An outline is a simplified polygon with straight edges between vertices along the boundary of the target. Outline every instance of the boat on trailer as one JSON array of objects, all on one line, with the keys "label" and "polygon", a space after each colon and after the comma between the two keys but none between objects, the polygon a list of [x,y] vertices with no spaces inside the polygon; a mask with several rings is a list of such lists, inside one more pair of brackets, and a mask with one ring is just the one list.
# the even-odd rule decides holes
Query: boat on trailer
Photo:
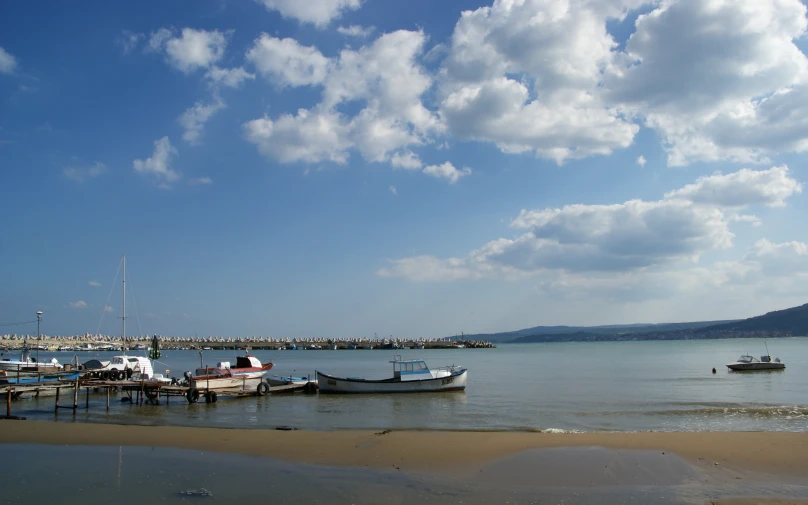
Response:
[{"label": "boat on trailer", "polygon": [[403,360],[398,354],[393,361],[393,377],[379,380],[347,377],[337,377],[317,371],[315,373],[320,393],[402,393],[456,391],[461,391],[465,389],[467,381],[467,369],[456,365],[451,365],[431,370],[422,359]]}]

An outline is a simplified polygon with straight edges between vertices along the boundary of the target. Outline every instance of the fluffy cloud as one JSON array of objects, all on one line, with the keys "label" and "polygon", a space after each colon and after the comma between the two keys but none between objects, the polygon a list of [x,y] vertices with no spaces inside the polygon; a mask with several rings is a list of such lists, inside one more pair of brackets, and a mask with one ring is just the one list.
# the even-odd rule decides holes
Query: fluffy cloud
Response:
[{"label": "fluffy cloud", "polygon": [[150,175],[155,178],[159,187],[165,189],[171,188],[170,184],[180,179],[180,174],[171,167],[173,158],[177,155],[177,151],[171,144],[167,136],[159,139],[154,142],[154,150],[152,156],[144,160],[137,159],[133,161],[133,166],[136,172],[146,175]]},{"label": "fluffy cloud", "polygon": [[127,30],[123,30],[117,41],[122,48],[124,54],[128,54],[134,50],[140,43],[140,41],[144,39],[145,35],[141,33],[134,33]]},{"label": "fluffy cloud", "polygon": [[349,129],[343,123],[339,114],[331,112],[319,113],[301,109],[296,116],[285,114],[274,121],[266,117],[250,121],[244,125],[245,134],[249,141],[256,144],[261,154],[285,163],[298,161],[313,163],[328,161],[343,163],[347,161],[350,144],[347,138]]},{"label": "fluffy cloud", "polygon": [[88,282],[88,285],[91,287],[99,287],[101,286],[100,282],[99,282],[95,280],[92,280]]},{"label": "fluffy cloud", "polygon": [[769,170],[756,172],[747,170],[699,179],[696,183],[668,193],[659,201],[631,200],[621,204],[605,205],[567,205],[561,208],[522,211],[511,223],[512,228],[527,231],[516,238],[502,238],[491,241],[462,258],[441,259],[430,256],[397,259],[379,271],[379,275],[404,277],[417,280],[495,277],[516,277],[545,272],[558,272],[575,274],[605,272],[625,273],[666,265],[684,264],[695,261],[705,252],[731,246],[733,237],[729,224],[737,221],[735,210],[752,205],[782,205],[785,199],[798,191],[799,184],[789,176],[787,167],[775,167]]},{"label": "fluffy cloud", "polygon": [[713,204],[724,207],[741,207],[752,205],[783,206],[787,198],[802,191],[802,187],[800,183],[791,177],[787,166],[779,166],[764,170],[757,171],[748,169],[743,169],[737,172],[725,175],[717,174],[711,176],[701,177],[695,183],[665,194],[665,199],[682,199],[696,203],[707,204]]},{"label": "fluffy cloud", "polygon": [[[808,76],[808,59],[793,42],[807,33],[806,6],[798,0],[775,0],[768,2],[741,0],[729,3],[717,0],[682,0],[675,2],[663,2],[656,9],[637,18],[635,32],[604,79],[604,87],[610,90],[609,99],[620,104],[660,132],[666,144],[670,165],[680,165],[699,160],[764,161],[767,153],[780,150],[805,150],[808,134],[805,129],[806,108],[800,100],[805,97],[804,87]],[[785,103],[797,104],[799,113],[784,110]]]},{"label": "fluffy cloud", "polygon": [[331,20],[337,18],[346,10],[353,10],[358,9],[361,5],[361,0],[306,0],[305,2],[298,0],[258,0],[269,10],[274,11],[278,11],[283,17],[296,19],[301,22],[313,24],[321,28],[325,27]]},{"label": "fluffy cloud", "polygon": [[217,30],[210,31],[187,28],[182,29],[180,36],[176,37],[172,31],[165,28],[152,33],[149,42],[149,47],[154,51],[160,51],[164,50],[168,61],[172,66],[185,73],[190,73],[198,69],[209,68],[223,57],[227,44],[227,39],[225,35]]},{"label": "fluffy cloud", "polygon": [[604,69],[611,65],[615,43],[606,29],[606,19],[619,13],[624,2],[610,2],[616,10],[604,9],[601,2],[580,2],[575,0],[517,1],[496,0],[492,6],[464,12],[455,27],[448,55],[443,65],[442,100],[440,108],[452,133],[464,139],[492,142],[505,152],[534,152],[539,156],[551,158],[560,163],[569,158],[579,158],[597,154],[608,154],[615,149],[630,145],[638,128],[602,99],[599,86]]},{"label": "fluffy cloud", "polygon": [[357,25],[350,25],[352,26],[345,27],[341,26],[337,28],[338,33],[345,35],[345,36],[365,38],[369,36],[375,31],[375,27],[372,26],[368,27],[364,27]]},{"label": "fluffy cloud", "polygon": [[183,139],[192,144],[197,143],[204,127],[204,124],[219,110],[226,106],[221,100],[217,100],[209,104],[205,104],[198,102],[193,106],[185,111],[178,119],[179,124],[184,128]]},{"label": "fluffy cloud", "polygon": [[644,156],[640,155],[636,160],[636,162],[639,166],[643,167],[646,165],[647,161]]},{"label": "fluffy cloud", "polygon": [[459,170],[453,166],[453,164],[449,162],[445,162],[440,165],[432,165],[424,167],[423,172],[428,175],[438,178],[443,178],[447,180],[452,184],[456,183],[460,178],[471,174],[471,168],[465,167]]},{"label": "fluffy cloud", "polygon": [[17,63],[16,58],[0,46],[0,74],[12,74],[16,71]]},{"label": "fluffy cloud", "polygon": [[[394,154],[410,146],[420,145],[429,141],[429,135],[441,129],[439,118],[422,104],[421,97],[432,85],[431,77],[417,62],[426,39],[422,32],[399,31],[383,35],[371,44],[356,51],[345,49],[334,59],[325,58],[316,48],[302,46],[292,39],[277,39],[263,33],[247,53],[247,59],[255,65],[258,71],[272,82],[284,86],[318,86],[322,88],[322,101],[310,110],[300,109],[296,116],[284,115],[275,120],[264,117],[244,124],[248,140],[258,145],[260,153],[282,162],[315,162],[328,161],[346,163],[351,149],[356,149],[369,162],[389,162]],[[350,102],[364,104],[354,116],[339,113],[339,106]],[[412,164],[412,159],[405,162],[399,153],[397,160]]]},{"label": "fluffy cloud", "polygon": [[243,82],[247,80],[255,80],[255,74],[249,73],[241,67],[227,69],[225,68],[220,68],[214,65],[208,71],[205,76],[211,83],[228,87],[235,88],[240,87]]},{"label": "fluffy cloud", "polygon": [[82,300],[77,300],[79,301],[72,302],[68,302],[66,306],[67,308],[74,309],[86,309],[88,306],[88,304]]},{"label": "fluffy cloud", "polygon": [[296,40],[290,38],[278,39],[264,33],[260,35],[251,48],[247,51],[246,59],[254,65],[261,74],[281,86],[300,86],[318,84],[324,80],[328,72],[329,60],[325,57],[315,48],[300,45]]},{"label": "fluffy cloud", "polygon": [[97,161],[95,164],[87,166],[72,166],[63,168],[62,172],[65,177],[78,182],[83,182],[84,180],[94,178],[106,173],[107,169],[106,165]]}]

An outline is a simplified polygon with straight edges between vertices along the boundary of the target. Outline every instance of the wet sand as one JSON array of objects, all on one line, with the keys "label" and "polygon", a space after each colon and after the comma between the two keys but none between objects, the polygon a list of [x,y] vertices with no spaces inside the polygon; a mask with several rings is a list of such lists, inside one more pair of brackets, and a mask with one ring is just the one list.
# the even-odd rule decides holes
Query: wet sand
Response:
[{"label": "wet sand", "polygon": [[[156,451],[169,461],[171,449],[189,450],[194,469],[202,461],[227,461],[235,476],[225,477],[219,464],[210,469],[208,476],[198,480],[217,487],[216,493],[231,496],[246,492],[237,483],[253,471],[254,488],[260,488],[268,473],[284,474],[285,498],[277,503],[300,503],[328,497],[333,504],[380,503],[393,493],[404,502],[425,497],[435,505],[463,502],[471,505],[501,502],[506,498],[512,503],[563,503],[587,505],[622,503],[745,505],[808,505],[808,433],[758,432],[685,433],[681,432],[628,433],[563,433],[459,431],[288,431],[165,426],[141,426],[86,423],[0,420],[0,444],[7,444],[6,452],[48,451],[47,446],[56,446],[66,459],[79,461],[86,450],[120,452],[119,446],[129,446],[126,468],[132,468],[132,451]],[[199,482],[177,474],[159,489],[172,489],[185,479],[189,484]],[[189,464],[166,464],[160,475]],[[259,464],[237,458],[268,457]],[[219,457],[199,456],[203,454],[224,453]],[[142,479],[153,479],[153,474],[143,474]],[[54,459],[55,468],[66,468]],[[128,476],[127,481],[141,479]]]},{"label": "wet sand", "polygon": [[446,473],[455,476],[471,475],[493,463],[529,450],[597,447],[614,450],[649,451],[662,456],[675,454],[695,467],[714,475],[721,472],[776,477],[802,483],[808,482],[808,433],[750,432],[687,433],[679,432],[631,433],[573,433],[417,431],[374,432],[361,430],[325,431],[295,431],[145,426],[33,421],[0,421],[0,443],[21,444],[136,446],[170,447],[268,457],[295,463],[387,469],[393,468],[418,473]]}]

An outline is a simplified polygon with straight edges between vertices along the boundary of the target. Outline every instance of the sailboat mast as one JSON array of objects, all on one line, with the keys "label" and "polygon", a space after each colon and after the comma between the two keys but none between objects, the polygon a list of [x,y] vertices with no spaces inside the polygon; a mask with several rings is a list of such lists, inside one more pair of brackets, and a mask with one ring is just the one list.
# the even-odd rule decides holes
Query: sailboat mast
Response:
[{"label": "sailboat mast", "polygon": [[126,270],[125,255],[123,255],[122,260],[123,265],[122,288],[122,347],[125,354],[126,348],[125,332],[126,310],[126,298],[125,294]]}]

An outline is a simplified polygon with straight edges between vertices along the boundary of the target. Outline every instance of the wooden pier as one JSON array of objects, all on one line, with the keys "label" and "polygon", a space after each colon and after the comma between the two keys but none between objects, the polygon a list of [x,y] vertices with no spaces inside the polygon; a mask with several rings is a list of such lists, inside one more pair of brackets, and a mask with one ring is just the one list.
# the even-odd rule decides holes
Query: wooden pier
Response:
[{"label": "wooden pier", "polygon": [[[12,402],[19,399],[25,394],[33,394],[38,398],[42,396],[55,396],[54,412],[57,416],[60,409],[70,409],[75,415],[79,407],[80,390],[84,389],[84,409],[90,410],[90,394],[104,394],[106,398],[106,410],[110,409],[110,397],[113,392],[121,392],[125,395],[122,399],[136,405],[152,404],[159,405],[162,398],[167,406],[171,397],[182,398],[189,403],[196,403],[202,401],[206,403],[216,403],[219,398],[226,397],[264,396],[277,394],[302,393],[317,393],[317,384],[313,381],[303,384],[295,384],[272,386],[265,382],[266,387],[254,390],[190,388],[185,386],[148,381],[107,381],[95,379],[78,379],[69,381],[52,381],[19,385],[0,385],[0,396],[6,396],[6,416],[0,416],[0,419],[26,419],[12,414]],[[60,398],[63,399],[62,390],[66,390],[71,393],[67,404],[60,404]]]}]

